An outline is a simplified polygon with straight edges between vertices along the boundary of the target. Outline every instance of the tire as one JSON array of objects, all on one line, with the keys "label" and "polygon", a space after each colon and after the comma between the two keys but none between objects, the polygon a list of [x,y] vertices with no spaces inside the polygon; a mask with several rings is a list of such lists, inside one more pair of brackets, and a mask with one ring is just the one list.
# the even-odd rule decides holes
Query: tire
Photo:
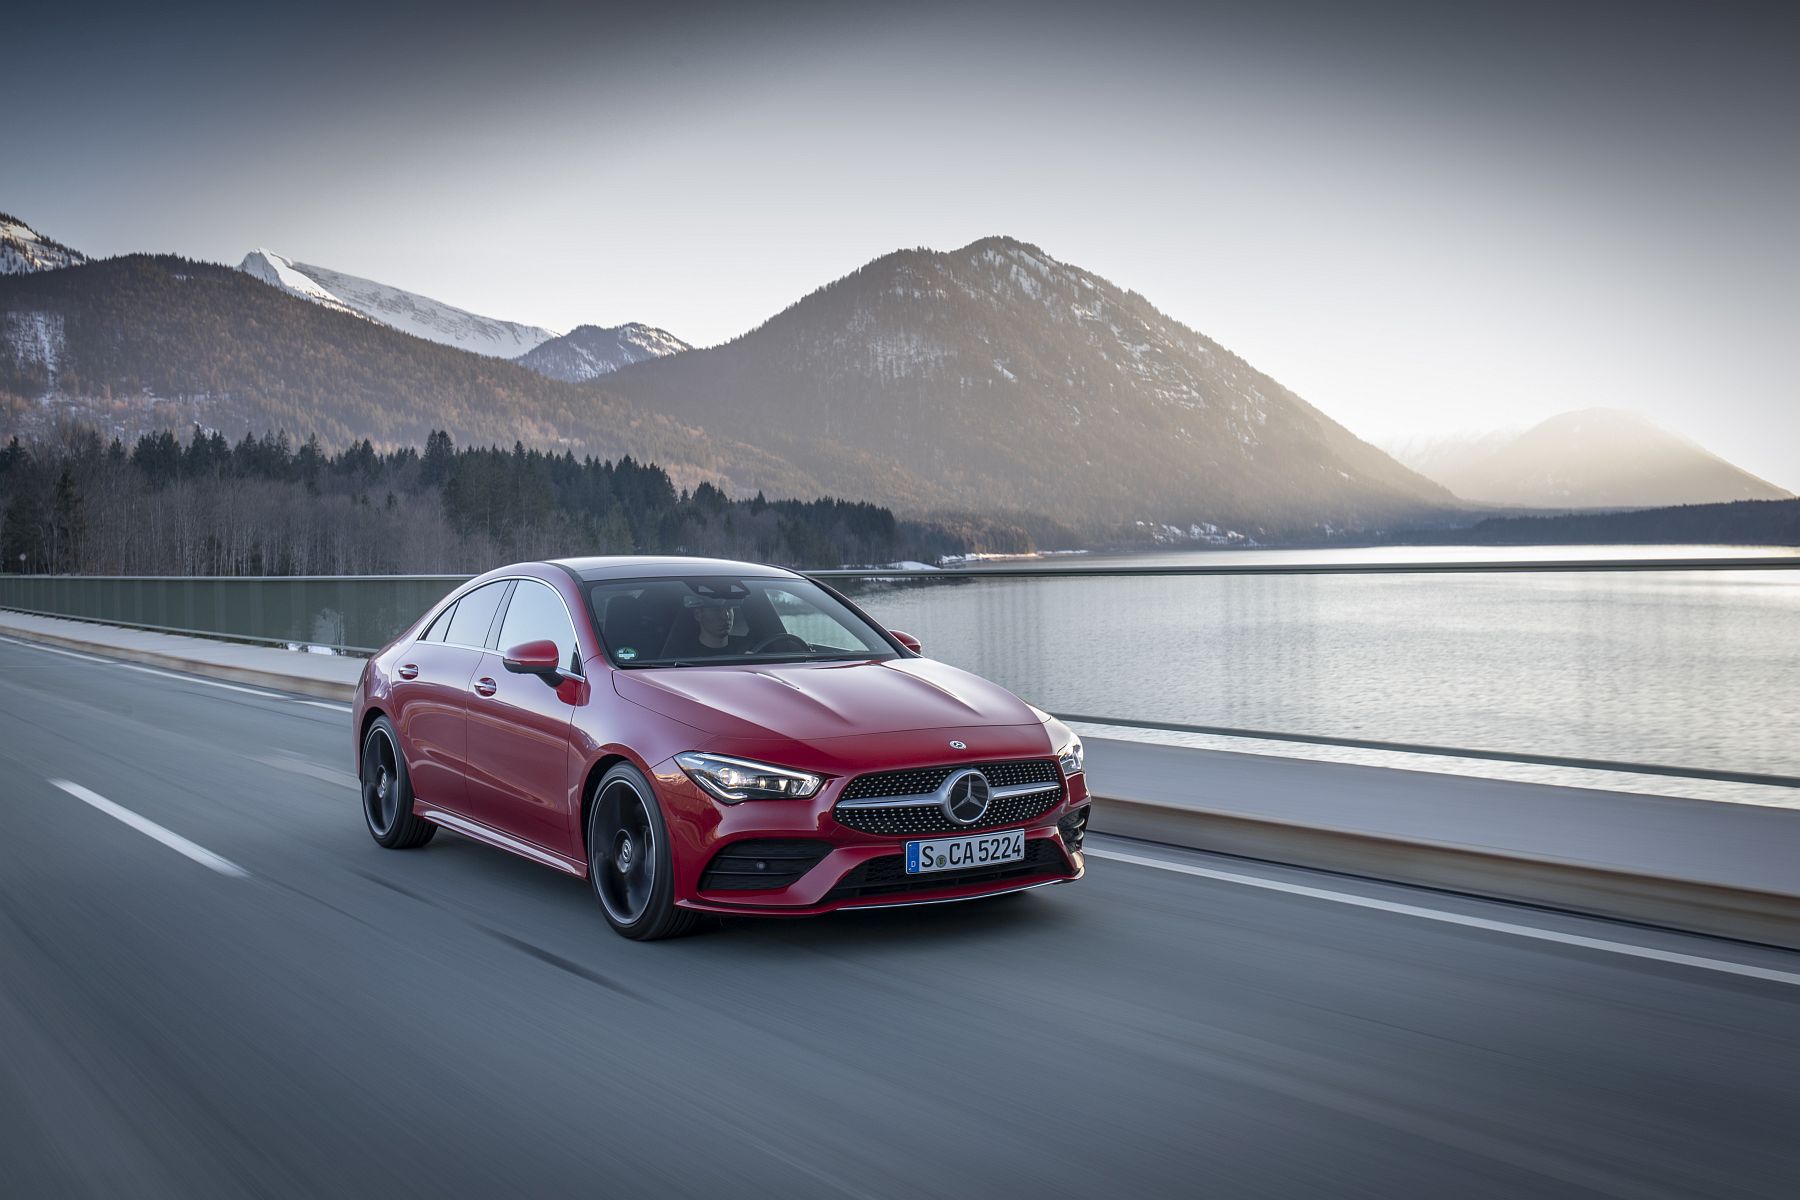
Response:
[{"label": "tire", "polygon": [[437,825],[414,814],[410,779],[393,725],[385,715],[377,718],[370,728],[363,743],[361,786],[363,811],[366,826],[376,843],[387,849],[412,849],[428,843],[436,832]]},{"label": "tire", "polygon": [[613,767],[596,785],[588,815],[586,835],[589,880],[602,913],[617,933],[634,940],[648,941],[688,934],[698,925],[700,914],[675,907],[671,848],[666,825],[652,787],[640,771],[623,762]]}]

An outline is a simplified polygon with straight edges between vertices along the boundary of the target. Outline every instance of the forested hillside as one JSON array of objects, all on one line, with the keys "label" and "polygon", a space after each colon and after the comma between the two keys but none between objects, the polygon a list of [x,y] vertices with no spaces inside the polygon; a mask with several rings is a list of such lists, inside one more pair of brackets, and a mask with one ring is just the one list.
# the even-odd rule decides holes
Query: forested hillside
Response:
[{"label": "forested hillside", "polygon": [[1406,537],[1410,540],[1506,545],[1574,544],[1683,544],[1800,546],[1800,498],[1686,505],[1616,513],[1490,518],[1464,530]]},{"label": "forested hillside", "polygon": [[286,429],[317,436],[332,451],[367,441],[378,447],[420,446],[433,429],[445,429],[461,443],[511,445],[660,463],[681,487],[712,479],[743,495],[816,496],[823,491],[811,478],[770,454],[630,404],[609,391],[552,380],[519,365],[422,340],[358,316],[297,298],[236,270],[164,256],[130,256],[35,274],[0,277],[0,435],[45,436],[59,419],[75,419],[126,441],[162,429]]},{"label": "forested hillside", "polygon": [[108,443],[91,430],[65,429],[58,438],[28,446],[14,439],[0,453],[0,559],[8,571],[102,574],[262,575],[475,572],[520,559],[642,552],[711,555],[811,567],[933,558],[966,550],[964,539],[943,527],[896,520],[891,511],[868,504],[833,500],[730,499],[710,484],[679,490],[666,472],[625,457],[615,462],[524,449],[457,449],[447,433],[431,432],[423,448],[377,452],[367,440],[333,455],[311,439],[297,446],[284,434],[247,437],[236,443],[196,429],[185,443],[167,432]]}]

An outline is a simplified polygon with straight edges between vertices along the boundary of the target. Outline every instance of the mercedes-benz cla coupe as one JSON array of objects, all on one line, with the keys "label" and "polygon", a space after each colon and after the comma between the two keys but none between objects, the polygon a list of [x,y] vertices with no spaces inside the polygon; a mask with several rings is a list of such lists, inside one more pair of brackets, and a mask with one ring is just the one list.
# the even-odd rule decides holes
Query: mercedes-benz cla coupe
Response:
[{"label": "mercedes-benz cla coupe", "polygon": [[704,914],[793,915],[975,898],[1079,879],[1088,801],[1080,740],[1062,723],[982,678],[921,656],[916,640],[883,628],[831,588],[789,571],[746,563],[684,558],[590,558],[506,566],[458,587],[366,665],[352,715],[364,815],[374,840],[393,850],[424,845],[440,826],[589,881],[607,921],[624,936],[647,940],[685,932]]}]

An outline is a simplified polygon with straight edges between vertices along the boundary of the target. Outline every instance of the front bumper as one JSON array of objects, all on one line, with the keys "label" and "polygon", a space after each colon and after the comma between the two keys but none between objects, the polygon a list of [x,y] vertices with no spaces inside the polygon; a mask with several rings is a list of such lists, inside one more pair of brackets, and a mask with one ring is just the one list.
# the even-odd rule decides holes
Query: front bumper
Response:
[{"label": "front bumper", "polygon": [[[839,823],[832,814],[844,781],[835,781],[815,800],[722,804],[701,792],[671,762],[654,772],[671,836],[677,907],[724,915],[814,915],[838,910],[932,904],[984,897],[1081,879],[1085,869],[1077,815],[1089,804],[1084,774],[1066,779],[1061,801],[1029,820],[961,830],[972,835],[1023,829],[1027,849],[1023,861],[965,870],[907,876],[904,870],[905,844],[914,837],[863,832]],[[708,886],[708,867],[735,847],[750,849],[778,845],[823,847],[819,860],[786,886],[756,890]]]}]

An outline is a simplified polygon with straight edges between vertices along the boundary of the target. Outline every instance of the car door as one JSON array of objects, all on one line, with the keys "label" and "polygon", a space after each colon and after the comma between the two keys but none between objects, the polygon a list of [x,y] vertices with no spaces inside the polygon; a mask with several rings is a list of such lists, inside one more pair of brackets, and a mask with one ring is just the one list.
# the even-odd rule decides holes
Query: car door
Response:
[{"label": "car door", "polygon": [[467,713],[470,684],[486,651],[488,638],[512,581],[500,581],[472,590],[441,614],[398,659],[391,681],[396,726],[400,734],[416,799],[460,813],[466,810]]},{"label": "car door", "polygon": [[560,594],[548,584],[531,578],[517,581],[490,651],[483,656],[471,684],[467,780],[471,816],[490,827],[561,854],[573,854],[570,842],[572,790],[569,739],[575,708],[587,698],[585,682],[509,672],[504,665],[505,651],[528,642],[547,640],[556,643],[563,667],[578,675],[583,665],[571,617]]}]

